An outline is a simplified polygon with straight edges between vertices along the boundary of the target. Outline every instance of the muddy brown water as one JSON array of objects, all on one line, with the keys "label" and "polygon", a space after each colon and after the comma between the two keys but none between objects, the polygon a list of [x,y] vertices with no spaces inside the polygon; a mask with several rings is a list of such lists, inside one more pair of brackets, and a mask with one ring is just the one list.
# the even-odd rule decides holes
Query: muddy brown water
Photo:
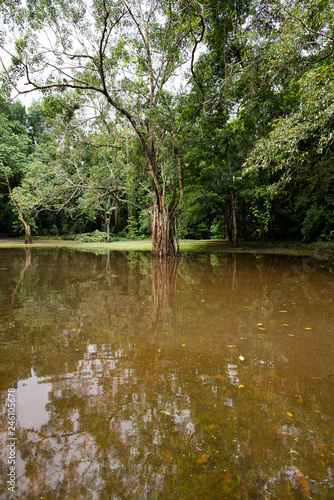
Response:
[{"label": "muddy brown water", "polygon": [[[74,251],[35,249],[0,250],[0,383],[1,405],[0,498],[50,499],[163,499],[334,498],[334,449],[333,445],[334,399],[334,270],[329,263],[320,263],[312,258],[222,254],[185,255],[179,260],[167,260],[161,263],[144,253],[113,253],[98,255]],[[10,445],[15,442],[15,493],[8,492]],[[15,395],[15,429],[9,430],[8,389]]]}]

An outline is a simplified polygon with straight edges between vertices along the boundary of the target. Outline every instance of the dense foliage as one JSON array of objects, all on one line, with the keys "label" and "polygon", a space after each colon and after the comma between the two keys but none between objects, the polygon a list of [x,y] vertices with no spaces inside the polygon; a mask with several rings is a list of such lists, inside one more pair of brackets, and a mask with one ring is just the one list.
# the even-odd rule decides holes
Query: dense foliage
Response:
[{"label": "dense foliage", "polygon": [[[334,6],[327,0],[289,0],[285,3],[272,0],[175,2],[93,1],[90,16],[86,16],[87,4],[80,0],[71,3],[28,0],[19,8],[11,2],[3,2],[0,41],[4,54],[12,44],[16,48],[9,65],[2,73],[2,93],[0,123],[0,235],[33,234],[72,237],[77,234],[91,233],[80,238],[110,241],[116,237],[143,238],[152,236],[158,255],[172,255],[178,252],[177,238],[226,238],[238,245],[238,239],[266,238],[334,241],[334,58]],[[27,111],[19,101],[10,102],[9,95],[12,88],[40,92]],[[40,35],[43,30],[54,34],[47,51]],[[75,25],[75,37],[70,30]]]}]

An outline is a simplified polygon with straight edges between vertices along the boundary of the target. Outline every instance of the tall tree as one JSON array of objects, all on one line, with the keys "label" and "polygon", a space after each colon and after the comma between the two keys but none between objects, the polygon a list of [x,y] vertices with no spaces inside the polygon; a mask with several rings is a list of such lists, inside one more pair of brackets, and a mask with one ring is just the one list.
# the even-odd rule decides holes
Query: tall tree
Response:
[{"label": "tall tree", "polygon": [[[121,2],[110,0],[94,0],[90,3],[80,0],[70,2],[55,0],[51,3],[45,0],[27,0],[21,8],[13,10],[9,2],[4,3],[4,13],[11,9],[16,33],[20,34],[15,40],[16,51],[11,69],[6,71],[8,81],[20,92],[17,82],[23,75],[26,83],[23,92],[56,89],[60,91],[67,87],[83,92],[92,99],[97,95],[102,95],[117,116],[121,115],[135,134],[145,160],[144,173],[150,180],[150,190],[152,194],[152,253],[159,256],[178,255],[176,223],[178,209],[182,201],[183,189],[181,157],[178,153],[179,143],[196,120],[204,100],[203,84],[195,71],[195,57],[204,35],[204,23],[202,7],[197,0],[159,1],[126,0]],[[186,66],[188,71],[188,79],[198,90],[191,96],[199,104],[188,108],[188,113],[181,112],[176,115],[176,95],[172,88],[173,81],[178,84],[176,77]],[[174,146],[169,152],[168,172],[164,160],[170,143]]]},{"label": "tall tree", "polygon": [[[23,198],[19,196],[15,196],[15,190],[14,186],[18,184],[29,168],[29,161],[28,157],[31,150],[31,142],[26,129],[19,119],[14,119],[21,117],[25,118],[24,108],[16,103],[2,112],[0,116],[0,186],[4,187],[5,191],[9,198],[12,205],[16,209],[19,221],[24,225],[25,231],[25,243],[31,243],[31,229],[30,225],[32,213],[28,210]],[[8,114],[11,119],[8,118]]]}]

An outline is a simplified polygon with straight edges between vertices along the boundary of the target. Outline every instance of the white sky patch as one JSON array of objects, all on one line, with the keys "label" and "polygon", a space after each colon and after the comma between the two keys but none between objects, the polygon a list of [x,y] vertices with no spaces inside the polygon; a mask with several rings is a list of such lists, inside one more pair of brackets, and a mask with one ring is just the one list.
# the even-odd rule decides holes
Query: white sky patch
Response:
[{"label": "white sky patch", "polygon": [[[53,73],[57,80],[62,77],[62,73],[55,69],[58,65],[56,56],[53,52],[57,44],[57,34],[49,28],[40,31],[38,37],[39,47],[39,51],[45,54],[47,61],[55,66],[53,68],[45,65],[44,69],[35,73],[36,81],[42,81]],[[78,53],[85,54],[91,53],[94,56],[94,50],[90,45],[89,37],[96,42],[99,40],[100,32],[96,30],[95,20],[89,8],[89,1],[86,13],[86,18],[90,23],[91,34],[84,40],[81,35],[79,29],[74,28],[69,38],[72,43],[72,49],[68,50],[72,54]],[[176,68],[163,87],[168,91],[175,94],[185,90],[187,86],[187,73],[189,76],[191,63],[191,50],[188,55],[188,60],[184,61],[180,66]],[[14,40],[17,35],[14,31],[13,33],[8,33],[7,43],[3,50],[0,46],[0,57],[5,67],[9,67],[11,59],[10,54],[15,54],[14,44]],[[121,68],[115,82],[116,86],[118,81],[126,75],[130,80],[137,81],[138,77],[136,70],[137,65],[140,59],[140,55],[132,53],[134,58],[127,68]],[[12,94],[12,98],[18,99],[28,108],[31,104],[33,100],[39,99],[42,95],[41,91],[35,90],[22,95],[13,89]],[[63,68],[65,79],[78,69],[84,69],[78,67],[78,59],[67,58],[59,67]],[[121,39],[122,35],[123,26],[118,26],[111,35],[109,41],[109,46],[113,46]],[[159,74],[159,67],[164,56],[153,51],[154,69],[157,75]],[[22,77],[18,82],[17,87],[20,91],[30,90],[26,77]],[[195,54],[195,62],[198,60],[199,56],[207,50],[203,42],[198,47]],[[88,117],[93,117],[94,113],[91,107],[87,106],[84,114]],[[143,2],[142,7],[144,11],[144,17],[146,17],[148,7],[153,6]],[[117,88],[109,90],[111,95],[117,95]],[[96,52],[98,43],[93,43]],[[7,28],[0,25],[0,29]],[[136,31],[134,25],[131,29]],[[0,65],[0,71],[4,70]],[[161,24],[164,24],[162,17]],[[146,74],[145,78],[149,78]]]},{"label": "white sky patch", "polygon": [[44,425],[48,423],[50,415],[46,407],[49,401],[49,394],[52,390],[52,384],[44,382],[44,378],[40,378],[36,376],[33,370],[32,371],[31,377],[23,381],[19,381],[16,393],[17,403],[16,409],[17,413],[17,422],[22,428],[38,430]]}]

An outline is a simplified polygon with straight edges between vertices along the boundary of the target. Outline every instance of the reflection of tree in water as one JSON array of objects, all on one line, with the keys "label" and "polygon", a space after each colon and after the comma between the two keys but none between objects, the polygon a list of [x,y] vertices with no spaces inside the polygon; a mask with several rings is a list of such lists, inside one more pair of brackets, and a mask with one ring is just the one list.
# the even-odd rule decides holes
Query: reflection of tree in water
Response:
[{"label": "reflection of tree in water", "polygon": [[176,303],[177,285],[178,271],[180,262],[179,258],[169,259],[164,259],[152,258],[151,276],[152,310],[152,324],[151,329],[153,336],[152,341],[158,333],[158,331],[163,331],[168,325],[166,324],[168,320],[168,307],[172,307],[173,311],[176,311],[177,304]]},{"label": "reflection of tree in water", "polygon": [[[309,412],[306,424],[303,408],[297,398],[286,398],[278,388],[258,381],[264,366],[237,368],[240,387],[227,378],[229,357],[217,356],[209,366],[198,357],[176,351],[162,355],[157,347],[153,356],[151,344],[145,348],[131,347],[114,350],[102,345],[84,356],[76,371],[54,381],[48,409],[50,413],[49,422],[37,432],[20,430],[20,450],[26,461],[26,483],[35,494],[51,494],[55,490],[56,498],[69,497],[76,491],[87,499],[97,491],[100,498],[149,498],[155,494],[164,498],[194,498],[194,494],[213,499],[220,493],[235,494],[242,489],[260,498],[265,486],[268,493],[283,493],[288,486],[285,476],[289,466],[312,471],[312,477],[326,477],[325,464],[330,458],[326,440],[329,421],[325,422],[316,410]],[[292,448],[299,460],[294,462],[289,453]],[[311,398],[304,405],[312,403]]]},{"label": "reflection of tree in water", "polygon": [[25,259],[25,263],[20,272],[20,278],[12,294],[11,304],[12,303],[13,304],[16,298],[16,296],[20,288],[24,281],[24,277],[26,272],[29,268],[31,265],[31,250],[29,247],[24,249],[26,258]]},{"label": "reflection of tree in water", "polygon": [[[242,490],[260,499],[263,491],[284,495],[291,484],[286,478],[294,466],[315,481],[314,490],[333,487],[325,469],[330,462],[328,429],[331,418],[329,377],[315,382],[316,390],[308,389],[307,380],[300,378],[297,367],[286,364],[283,340],[275,339],[275,343],[256,333],[256,323],[249,321],[249,314],[254,312],[269,322],[276,320],[273,309],[261,307],[280,281],[287,301],[293,293],[290,283],[274,265],[275,258],[237,260],[237,256],[214,256],[160,263],[144,255],[118,255],[100,256],[65,254],[57,257],[44,254],[36,257],[40,266],[34,266],[34,258],[14,301],[15,318],[31,336],[22,337],[22,348],[29,352],[24,366],[33,366],[36,373],[53,385],[48,404],[49,421],[38,430],[20,428],[18,445],[24,464],[20,469],[20,491],[24,494],[41,495],[52,498],[194,498],[194,494],[202,498],[236,495]],[[252,347],[239,338],[237,316],[244,313]],[[310,292],[313,301],[319,292],[313,291],[312,274],[300,274],[299,288]],[[328,297],[331,285],[329,281],[322,296]],[[302,486],[295,473],[296,491]],[[245,355],[245,363],[239,361],[239,354]]]}]

